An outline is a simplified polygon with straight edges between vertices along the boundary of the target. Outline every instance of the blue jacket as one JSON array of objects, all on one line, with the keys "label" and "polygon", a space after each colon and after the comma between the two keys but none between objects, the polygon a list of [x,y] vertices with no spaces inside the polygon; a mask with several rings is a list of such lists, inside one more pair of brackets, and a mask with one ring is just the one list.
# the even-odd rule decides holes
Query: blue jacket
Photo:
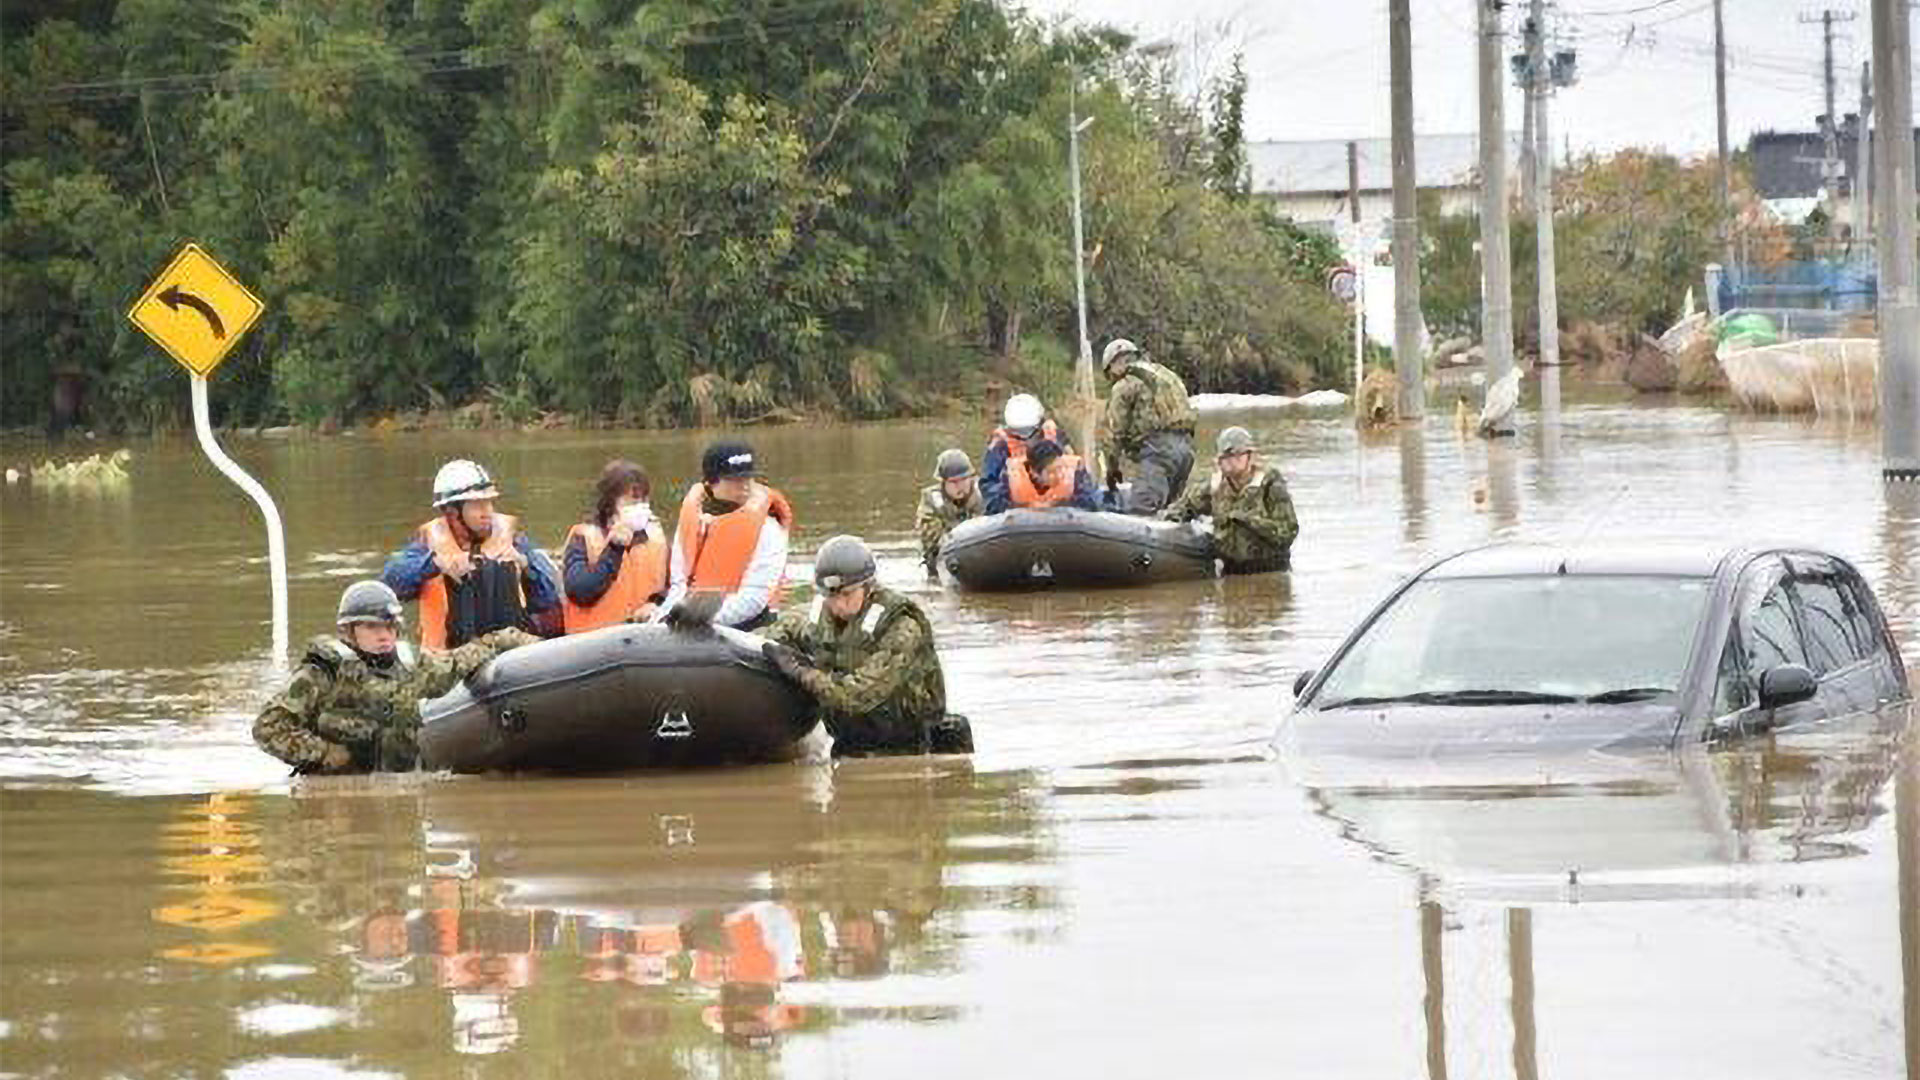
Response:
[{"label": "blue jacket", "polygon": [[[440,572],[431,551],[424,542],[416,537],[387,561],[380,578],[404,601],[415,600],[427,580]],[[514,547],[526,560],[528,569],[524,577],[528,613],[539,614],[557,610],[560,604],[560,576],[552,561],[522,533],[515,538]]]},{"label": "blue jacket", "polygon": [[[1003,439],[994,438],[983,454],[979,485],[986,515],[1001,513],[1011,508],[1010,486],[1007,477],[1007,464],[1010,454],[1008,445]],[[1087,509],[1099,509],[1097,493],[1092,491],[1093,486],[1090,474],[1083,463],[1076,480],[1076,490],[1072,505]],[[1068,453],[1075,452],[1064,431],[1060,431],[1055,440]],[[1082,506],[1083,494],[1087,497],[1086,505]]]},{"label": "blue jacket", "polygon": [[[609,541],[603,550],[597,564],[588,563],[585,541],[576,535],[570,537],[563,555],[565,594],[576,604],[589,605],[598,602],[619,575],[628,547]],[[635,533],[636,541],[644,543],[647,538],[645,533]],[[656,602],[665,596],[664,590],[650,599]]]},{"label": "blue jacket", "polygon": [[[988,515],[1002,513],[1012,508],[1007,469],[1010,455],[1008,446],[1003,440],[995,439],[984,453],[979,485],[984,500],[984,512]],[[1067,505],[1086,510],[1101,510],[1101,496],[1083,460],[1076,472],[1074,496]],[[1057,442],[1069,453],[1074,452],[1062,433]]]}]

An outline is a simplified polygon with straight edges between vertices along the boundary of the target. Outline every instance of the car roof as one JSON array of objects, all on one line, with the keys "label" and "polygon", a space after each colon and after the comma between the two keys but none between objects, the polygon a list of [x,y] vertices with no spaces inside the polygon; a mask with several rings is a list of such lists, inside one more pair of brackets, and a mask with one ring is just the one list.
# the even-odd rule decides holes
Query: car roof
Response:
[{"label": "car roof", "polygon": [[1722,567],[1757,550],[1742,546],[1707,541],[1610,544],[1580,544],[1506,543],[1466,550],[1443,559],[1429,567],[1422,577],[1447,579],[1458,578],[1553,575],[1650,575],[1706,578],[1716,575]]}]

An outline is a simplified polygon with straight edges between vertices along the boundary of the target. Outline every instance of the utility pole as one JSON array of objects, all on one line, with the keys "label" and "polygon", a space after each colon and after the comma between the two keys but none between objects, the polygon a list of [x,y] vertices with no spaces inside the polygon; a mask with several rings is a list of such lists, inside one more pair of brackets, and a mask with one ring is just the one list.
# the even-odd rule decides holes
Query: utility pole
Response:
[{"label": "utility pole", "polygon": [[1550,369],[1559,364],[1556,261],[1552,187],[1553,167],[1549,128],[1549,92],[1552,86],[1546,55],[1543,0],[1531,0],[1530,15],[1527,29],[1529,97],[1537,114],[1535,128],[1538,144],[1534,199],[1536,226],[1539,364]]},{"label": "utility pole", "polygon": [[1398,413],[1403,420],[1423,417],[1425,400],[1424,385],[1423,323],[1420,298],[1419,239],[1412,99],[1410,0],[1389,0],[1393,201],[1392,246],[1395,285],[1394,340],[1395,364],[1399,390]]},{"label": "utility pole", "polygon": [[1718,182],[1720,209],[1719,234],[1722,267],[1730,271],[1733,262],[1732,239],[1732,213],[1730,187],[1730,156],[1728,126],[1726,63],[1723,0],[1714,0],[1715,86],[1716,96],[1718,151]]},{"label": "utility pole", "polygon": [[1860,94],[1856,126],[1856,160],[1852,193],[1854,237],[1856,241],[1865,241],[1871,237],[1873,230],[1873,196],[1871,140],[1870,136],[1873,105],[1871,62],[1862,62]]},{"label": "utility pole", "polygon": [[[1485,383],[1490,390],[1513,369],[1513,349],[1507,179],[1502,67],[1501,0],[1476,0],[1478,31],[1478,65],[1481,240],[1483,279],[1482,337],[1486,360]],[[1494,434],[1512,433],[1510,414],[1499,421]]]},{"label": "utility pole", "polygon": [[[1827,204],[1829,240],[1838,237],[1837,192],[1839,169],[1838,135],[1835,111],[1835,76],[1833,54],[1833,26],[1837,18],[1842,22],[1849,21],[1855,16],[1850,12],[1838,12],[1830,8],[1822,11],[1817,21],[1822,25],[1824,50],[1823,74],[1825,111],[1822,121],[1823,151],[1822,174]],[[1802,16],[1801,23],[1812,23],[1814,19]]]},{"label": "utility pole", "polygon": [[1899,480],[1920,480],[1920,280],[1916,262],[1916,193],[1911,31],[1907,0],[1872,0],[1874,98],[1879,115],[1877,164],[1879,288],[1879,406],[1882,432],[1883,476]]},{"label": "utility pole", "polygon": [[1093,379],[1091,346],[1088,332],[1082,206],[1078,144],[1079,134],[1094,121],[1091,116],[1082,122],[1077,115],[1077,72],[1070,87],[1069,132],[1070,182],[1072,203],[1079,352],[1076,367],[1076,391],[1083,416],[1078,447],[1092,465],[1097,449],[1097,423],[1095,416],[1097,405]]},{"label": "utility pole", "polygon": [[[1535,87],[1531,79],[1524,73],[1527,69],[1520,64],[1523,73],[1519,80],[1523,92],[1523,126],[1519,160],[1520,180],[1520,201],[1519,212],[1524,217],[1534,213],[1534,200],[1537,187],[1536,136],[1537,99]],[[1531,63],[1531,57],[1528,53],[1526,62]]]}]

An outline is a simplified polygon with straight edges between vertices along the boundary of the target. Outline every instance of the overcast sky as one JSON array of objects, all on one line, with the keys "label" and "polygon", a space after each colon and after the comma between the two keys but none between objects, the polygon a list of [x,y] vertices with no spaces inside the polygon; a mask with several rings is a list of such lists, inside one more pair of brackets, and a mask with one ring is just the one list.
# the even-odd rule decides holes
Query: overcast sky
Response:
[{"label": "overcast sky", "polygon": [[[1252,139],[1299,139],[1385,136],[1390,130],[1386,0],[1016,0],[1037,16],[1116,25],[1149,40],[1171,40],[1192,57],[1196,41],[1217,43],[1197,53],[1223,63],[1237,47],[1245,52],[1250,83],[1246,123]],[[1555,145],[1569,141],[1574,151],[1654,145],[1682,153],[1712,152],[1716,141],[1711,0],[1569,0],[1549,6],[1550,43],[1578,52],[1579,82],[1555,96],[1551,124]],[[1818,0],[1725,0],[1729,61],[1729,135],[1737,149],[1754,130],[1812,130],[1823,106],[1822,43]],[[1416,131],[1423,133],[1471,132],[1476,127],[1474,0],[1412,0]],[[1861,63],[1871,54],[1868,2],[1833,3],[1834,10],[1858,13],[1852,22],[1835,23],[1836,112],[1844,116],[1858,108]],[[1518,95],[1508,82],[1507,126],[1520,129]],[[1515,28],[1524,3],[1509,3],[1509,29]],[[1509,39],[1508,53],[1520,50],[1516,32]]]}]

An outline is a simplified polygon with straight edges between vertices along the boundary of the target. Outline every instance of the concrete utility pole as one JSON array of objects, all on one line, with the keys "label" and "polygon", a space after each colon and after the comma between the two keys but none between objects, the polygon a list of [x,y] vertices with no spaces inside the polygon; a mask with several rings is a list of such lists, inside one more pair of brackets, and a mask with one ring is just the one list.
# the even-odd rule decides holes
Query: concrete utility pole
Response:
[{"label": "concrete utility pole", "polygon": [[1536,226],[1539,364],[1550,368],[1559,364],[1556,260],[1552,189],[1553,167],[1549,128],[1549,95],[1552,85],[1546,58],[1544,0],[1531,0],[1528,34],[1528,59],[1529,91],[1537,113],[1536,134],[1539,140],[1534,198]]},{"label": "concrete utility pole", "polygon": [[[1520,181],[1520,199],[1519,212],[1523,217],[1534,214],[1534,200],[1537,187],[1536,138],[1537,97],[1534,83],[1529,75],[1520,79],[1523,92],[1523,122],[1519,161]],[[1533,62],[1530,53],[1527,62]]]},{"label": "concrete utility pole", "polygon": [[1077,72],[1070,93],[1069,128],[1070,183],[1072,200],[1076,295],[1079,352],[1076,367],[1075,387],[1083,415],[1077,448],[1092,466],[1097,450],[1096,395],[1094,389],[1091,347],[1088,331],[1082,206],[1078,146],[1078,135],[1094,121],[1091,117],[1083,122],[1077,116]]},{"label": "concrete utility pole", "polygon": [[1856,128],[1856,161],[1852,193],[1854,238],[1859,242],[1871,237],[1873,230],[1873,197],[1871,139],[1871,116],[1873,108],[1871,62],[1862,62],[1860,94]]},{"label": "concrete utility pole", "polygon": [[1403,420],[1423,417],[1425,403],[1424,382],[1423,323],[1420,298],[1419,237],[1412,102],[1410,0],[1389,0],[1393,200],[1392,253],[1395,285],[1394,338],[1395,367],[1398,380],[1398,413]]},{"label": "concrete utility pole", "polygon": [[1719,233],[1722,266],[1729,269],[1732,264],[1732,213],[1730,189],[1730,155],[1728,125],[1726,63],[1723,0],[1714,0],[1715,84],[1717,116],[1718,160],[1718,179],[1720,210]]},{"label": "concrete utility pole", "polygon": [[[1477,0],[1478,36],[1480,194],[1483,295],[1482,329],[1486,385],[1490,390],[1513,369],[1513,351],[1507,178],[1502,66],[1502,38],[1500,15],[1501,0]],[[1512,433],[1511,410],[1494,430],[1495,435]]]},{"label": "concrete utility pole", "polygon": [[[1849,21],[1855,16],[1850,12],[1837,12],[1830,8],[1822,11],[1818,19],[1823,28],[1824,59],[1823,64],[1824,102],[1825,113],[1822,119],[1823,153],[1822,174],[1827,203],[1829,240],[1838,237],[1837,200],[1839,169],[1838,137],[1835,96],[1835,76],[1833,56],[1833,26],[1835,21]],[[1802,16],[1802,23],[1812,23],[1814,19]]]},{"label": "concrete utility pole", "polygon": [[1920,480],[1920,286],[1916,255],[1916,194],[1911,31],[1907,0],[1872,0],[1874,98],[1880,118],[1877,180],[1879,235],[1879,391],[1884,475],[1894,480]]}]

